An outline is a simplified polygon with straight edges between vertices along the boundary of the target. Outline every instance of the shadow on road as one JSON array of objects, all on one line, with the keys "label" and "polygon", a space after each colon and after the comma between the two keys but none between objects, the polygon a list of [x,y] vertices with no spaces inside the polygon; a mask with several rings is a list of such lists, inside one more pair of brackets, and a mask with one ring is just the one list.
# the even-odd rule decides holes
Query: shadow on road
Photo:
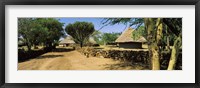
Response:
[{"label": "shadow on road", "polygon": [[55,48],[57,49],[53,49],[52,52],[67,52],[75,50],[72,48]]},{"label": "shadow on road", "polygon": [[44,56],[40,56],[35,59],[39,59],[50,58],[63,57],[65,55],[42,55]]},{"label": "shadow on road", "polygon": [[104,65],[105,67],[105,69],[112,70],[149,70],[148,67],[139,63],[132,64],[124,62],[120,63],[109,65],[111,64]]},{"label": "shadow on road", "polygon": [[[39,50],[25,51],[18,50],[18,63],[22,62],[35,58],[37,59],[50,58],[62,57],[64,55],[43,55],[44,54],[50,52],[67,52],[75,50],[71,48],[67,49],[69,48],[57,48],[55,49],[50,50],[52,51],[48,51],[44,49]],[[41,56],[42,54],[43,56]]]}]

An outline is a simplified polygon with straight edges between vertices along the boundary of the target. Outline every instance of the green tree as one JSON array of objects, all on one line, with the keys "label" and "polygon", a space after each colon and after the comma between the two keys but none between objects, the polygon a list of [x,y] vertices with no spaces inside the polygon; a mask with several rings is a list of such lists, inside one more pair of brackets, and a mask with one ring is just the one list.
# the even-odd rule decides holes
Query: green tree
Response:
[{"label": "green tree", "polygon": [[101,36],[101,40],[105,46],[107,43],[114,43],[117,38],[119,37],[120,33],[105,33]]},{"label": "green tree", "polygon": [[170,70],[176,69],[175,68],[178,56],[180,52],[180,49],[182,45],[182,19],[180,18],[175,18],[177,19],[171,18],[167,18],[169,19],[163,19],[163,21],[167,26],[170,32],[171,31],[174,35],[175,33],[174,41],[171,53],[171,55],[168,67],[167,69]]},{"label": "green tree", "polygon": [[[168,70],[171,70],[175,68],[176,62],[179,52],[179,50],[182,45],[182,19],[180,18],[142,18],[108,18],[102,23],[105,25],[111,24],[112,25],[120,23],[127,24],[128,24],[131,26],[135,25],[138,29],[143,23],[145,27],[145,35],[147,32],[147,38],[149,49],[149,56],[151,60],[152,63],[150,64],[152,69],[155,70],[159,70],[160,68],[160,64],[161,52],[164,51],[161,47],[163,47],[163,43],[166,43],[168,47],[171,39],[171,42],[173,42],[173,46],[169,63]],[[138,33],[136,32],[137,33],[132,35],[136,37],[141,33]],[[162,38],[164,39],[166,40],[162,40]],[[163,32],[164,31],[166,32]]]},{"label": "green tree", "polygon": [[139,28],[135,30],[132,34],[133,39],[138,40],[136,39],[140,38],[140,36],[142,36],[146,38],[147,37],[147,33],[144,27],[145,26],[139,26],[141,27],[137,27]]},{"label": "green tree", "polygon": [[102,45],[100,44],[102,44],[101,40],[102,34],[100,31],[95,30],[91,36],[91,37],[95,38],[94,39],[97,43],[98,44]]},{"label": "green tree", "polygon": [[152,70],[160,70],[160,59],[161,55],[159,46],[158,44],[160,43],[162,34],[163,27],[162,20],[161,18],[145,18],[144,20],[145,24],[145,28],[146,28],[148,34],[147,36],[148,44],[149,52],[149,56],[151,60],[152,64],[151,63]]},{"label": "green tree", "polygon": [[29,33],[30,31],[31,33],[30,37],[32,41],[31,40],[31,44],[35,47],[34,48],[36,48],[36,46],[40,44],[45,43],[46,39],[45,39],[48,35],[47,36],[48,32],[48,29],[43,27],[42,26],[42,25],[37,23],[37,21],[35,21],[31,24],[34,26],[30,29]]},{"label": "green tree", "polygon": [[34,23],[34,19],[30,18],[19,18],[18,21],[18,37],[23,37],[21,39],[26,45],[28,49],[29,52],[31,50],[31,46],[33,45],[34,40],[36,40],[35,36],[34,38],[35,32],[34,33],[35,29],[36,28],[37,28],[35,24]]},{"label": "green tree", "polygon": [[68,24],[65,28],[65,32],[66,30],[67,34],[71,35],[76,43],[79,43],[81,47],[83,46],[84,42],[86,42],[89,38],[91,34],[95,31],[94,26],[92,23],[84,22],[76,22],[72,24]]},{"label": "green tree", "polygon": [[18,37],[22,37],[23,42],[25,43],[28,48],[29,52],[31,50],[31,46],[35,46],[40,44],[44,44],[48,47],[52,47],[52,45],[54,45],[56,41],[58,41],[61,36],[62,36],[63,32],[63,27],[62,29],[63,23],[61,23],[57,20],[52,18],[19,18],[18,21]]},{"label": "green tree", "polygon": [[26,45],[29,51],[31,50],[31,43],[29,42],[30,40],[28,35],[29,33],[29,31],[28,31],[31,27],[31,23],[32,19],[27,19],[19,18],[18,21],[18,35],[21,35],[19,36],[18,36],[18,40],[20,36],[21,37],[22,35],[23,39],[21,39]]},{"label": "green tree", "polygon": [[47,37],[43,38],[45,39],[45,43],[43,44],[47,45],[45,46],[51,48],[55,48],[55,46],[59,40],[61,36],[65,35],[64,34],[63,30],[64,31],[62,27],[64,24],[59,22],[57,19],[51,18],[38,18],[36,19],[37,23],[41,24],[43,28],[47,31],[48,31],[47,33]]}]

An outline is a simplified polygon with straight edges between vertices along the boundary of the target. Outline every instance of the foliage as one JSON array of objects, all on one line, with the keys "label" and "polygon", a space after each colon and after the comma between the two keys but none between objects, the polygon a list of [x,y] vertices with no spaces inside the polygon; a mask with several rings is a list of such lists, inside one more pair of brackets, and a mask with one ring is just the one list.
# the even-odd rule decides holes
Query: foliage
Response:
[{"label": "foliage", "polygon": [[101,41],[102,33],[99,31],[95,30],[91,36],[92,37],[94,38],[94,42],[95,40],[97,44],[103,44]]},{"label": "foliage", "polygon": [[101,38],[101,41],[105,44],[110,43],[114,43],[117,38],[119,37],[120,33],[104,33]]},{"label": "foliage", "polygon": [[63,23],[61,23],[57,20],[52,18],[19,18],[18,21],[18,39],[20,39],[25,43],[28,48],[29,52],[31,50],[31,46],[35,46],[39,44],[44,44],[48,47],[52,47],[52,43],[53,45],[56,41],[60,40],[59,39],[63,34],[63,28],[62,30]]},{"label": "foliage", "polygon": [[46,47],[51,47],[57,43],[59,41],[60,37],[64,35],[63,28],[62,29],[63,23],[61,23],[57,20],[52,18],[48,18],[44,19],[45,18],[38,18],[36,19],[37,23],[42,24],[42,27],[46,30],[48,31],[47,36],[46,38],[45,36],[45,43]]},{"label": "foliage", "polygon": [[144,26],[140,26],[138,29],[134,30],[133,34],[132,32],[132,37],[135,41],[136,40],[139,38],[141,37],[139,36],[142,36],[146,38],[147,36],[147,32],[145,30]]},{"label": "foliage", "polygon": [[76,43],[79,43],[81,47],[83,46],[84,42],[86,42],[89,38],[91,34],[95,31],[94,26],[92,23],[84,22],[76,22],[72,24],[68,24],[65,28],[65,32],[66,30],[67,34],[71,35]]},{"label": "foliage", "polygon": [[[141,35],[145,36],[147,33],[147,39],[149,47],[149,55],[152,61],[151,61],[155,66],[151,67],[154,69],[159,69],[159,61],[161,54],[161,52],[165,50],[166,49],[160,48],[172,45],[173,45],[172,51],[171,53],[170,64],[169,62],[170,69],[174,69],[176,60],[179,52],[179,49],[182,45],[182,19],[180,18],[106,18],[103,23],[105,26],[110,24],[111,25],[117,24],[121,23],[127,25],[128,23],[130,27],[136,27],[136,29],[140,29],[133,33],[133,38],[136,38]],[[144,28],[140,27],[144,24],[145,27]],[[174,42],[175,41],[177,42]]]},{"label": "foliage", "polygon": [[140,18],[105,18],[102,22],[103,25],[105,26],[109,25],[122,24],[128,25],[129,27],[134,26],[136,27],[136,29],[142,25],[144,24],[144,19]]},{"label": "foliage", "polygon": [[92,36],[96,42],[101,45],[109,43],[114,43],[116,39],[120,36],[121,33],[101,33],[100,31],[96,31],[92,34],[91,38]]}]

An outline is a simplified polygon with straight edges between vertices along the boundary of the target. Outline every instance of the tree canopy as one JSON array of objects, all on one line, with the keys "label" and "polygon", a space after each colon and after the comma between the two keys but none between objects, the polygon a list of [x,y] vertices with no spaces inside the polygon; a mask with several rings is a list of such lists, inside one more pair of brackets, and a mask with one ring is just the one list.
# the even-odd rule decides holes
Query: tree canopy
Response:
[{"label": "tree canopy", "polygon": [[31,50],[31,46],[35,46],[40,44],[44,44],[47,47],[52,47],[59,39],[63,34],[63,27],[62,29],[63,23],[60,23],[57,19],[49,18],[19,18],[18,21],[18,30],[19,32],[18,37],[19,37],[23,38],[21,39],[25,44],[28,48],[28,50]]},{"label": "tree canopy", "polygon": [[104,33],[101,38],[101,41],[105,44],[110,43],[114,43],[117,38],[119,37],[120,33]]},{"label": "tree canopy", "polygon": [[[168,47],[167,51],[168,50],[170,45],[174,45],[173,46],[170,52],[171,54],[170,60],[169,63],[168,70],[171,70],[175,68],[176,64],[177,57],[179,53],[179,50],[182,45],[182,19],[180,18],[107,18],[102,22],[104,25],[104,26],[108,25],[112,25],[122,23],[126,25],[128,24],[131,28],[132,26],[136,27],[137,32],[133,33],[133,38],[137,38],[139,35],[143,35],[145,37],[146,33],[147,34],[146,39],[147,37],[149,52],[149,56],[151,60],[151,62],[150,66],[153,70],[157,70],[160,69],[160,61],[162,54],[161,52],[167,49],[161,47],[163,47],[169,46]],[[144,23],[144,28],[141,28],[141,27]],[[173,42],[173,44],[169,44],[172,42]]]},{"label": "tree canopy", "polygon": [[93,23],[85,22],[78,22],[78,21],[72,24],[68,24],[65,28],[65,32],[66,30],[67,34],[71,35],[76,43],[79,43],[81,47],[82,47],[84,43],[88,40],[91,34],[95,31]]}]

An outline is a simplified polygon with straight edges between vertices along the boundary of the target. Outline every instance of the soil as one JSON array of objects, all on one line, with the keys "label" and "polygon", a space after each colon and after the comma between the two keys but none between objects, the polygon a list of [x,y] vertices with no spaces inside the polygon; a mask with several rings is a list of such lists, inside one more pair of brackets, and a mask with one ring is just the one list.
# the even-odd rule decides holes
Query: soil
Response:
[{"label": "soil", "polygon": [[71,51],[53,52],[49,52],[42,55],[36,58],[31,59],[27,61],[18,63],[18,70],[148,70],[148,68],[140,65],[132,65],[127,62],[126,63],[122,61],[110,59],[111,58],[104,58],[92,57],[88,57],[88,58],[77,51],[75,50]]}]

